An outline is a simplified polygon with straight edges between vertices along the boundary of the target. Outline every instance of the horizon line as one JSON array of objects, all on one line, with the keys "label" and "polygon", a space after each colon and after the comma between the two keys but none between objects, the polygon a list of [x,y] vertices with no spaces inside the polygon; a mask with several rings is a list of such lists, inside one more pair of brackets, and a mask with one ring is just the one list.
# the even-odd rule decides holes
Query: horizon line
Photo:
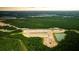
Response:
[{"label": "horizon line", "polygon": [[48,7],[0,7],[0,11],[79,11],[79,10],[75,9],[64,9],[66,10],[62,9],[51,9],[51,6],[50,8]]}]

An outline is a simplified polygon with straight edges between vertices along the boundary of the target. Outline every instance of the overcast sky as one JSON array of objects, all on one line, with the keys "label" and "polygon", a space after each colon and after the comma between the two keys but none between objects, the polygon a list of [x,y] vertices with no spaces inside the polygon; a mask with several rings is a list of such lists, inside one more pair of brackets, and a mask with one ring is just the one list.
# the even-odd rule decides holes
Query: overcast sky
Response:
[{"label": "overcast sky", "polygon": [[3,7],[28,7],[26,8],[12,8],[14,9],[10,8],[0,8],[0,10],[79,10],[79,0],[0,0],[0,6]]}]

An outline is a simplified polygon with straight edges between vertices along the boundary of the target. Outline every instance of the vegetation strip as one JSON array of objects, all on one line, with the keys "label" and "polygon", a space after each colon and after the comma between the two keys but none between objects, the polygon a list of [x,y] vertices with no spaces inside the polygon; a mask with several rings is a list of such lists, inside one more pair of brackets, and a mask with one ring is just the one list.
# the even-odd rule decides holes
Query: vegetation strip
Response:
[{"label": "vegetation strip", "polygon": [[27,51],[27,49],[23,42],[20,40],[18,40],[21,46],[23,51]]}]

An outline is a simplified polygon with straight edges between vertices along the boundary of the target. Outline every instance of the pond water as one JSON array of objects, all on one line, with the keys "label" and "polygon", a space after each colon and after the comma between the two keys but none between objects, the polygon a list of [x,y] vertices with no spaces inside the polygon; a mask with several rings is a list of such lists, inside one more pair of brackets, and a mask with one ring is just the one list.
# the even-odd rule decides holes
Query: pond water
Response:
[{"label": "pond water", "polygon": [[55,36],[57,41],[62,41],[60,40],[64,39],[66,34],[64,33],[56,33]]}]

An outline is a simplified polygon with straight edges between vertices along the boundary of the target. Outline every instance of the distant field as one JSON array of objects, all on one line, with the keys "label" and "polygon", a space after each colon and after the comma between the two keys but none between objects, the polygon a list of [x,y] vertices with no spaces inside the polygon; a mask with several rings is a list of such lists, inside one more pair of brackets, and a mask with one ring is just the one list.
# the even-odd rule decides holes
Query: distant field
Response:
[{"label": "distant field", "polygon": [[49,28],[58,27],[68,29],[79,29],[79,18],[74,17],[70,18],[58,17],[29,17],[25,19],[17,19],[11,20],[7,20],[4,22],[17,26],[18,27],[31,28]]}]

